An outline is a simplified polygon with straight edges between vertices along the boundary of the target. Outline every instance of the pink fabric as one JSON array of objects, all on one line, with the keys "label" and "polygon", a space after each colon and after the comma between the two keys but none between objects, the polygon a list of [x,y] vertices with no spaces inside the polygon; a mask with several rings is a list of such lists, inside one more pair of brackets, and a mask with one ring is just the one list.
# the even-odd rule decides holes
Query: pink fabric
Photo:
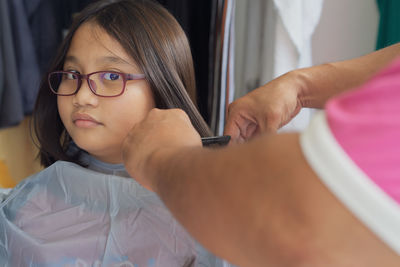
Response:
[{"label": "pink fabric", "polygon": [[326,106],[326,111],[328,123],[333,134],[338,142],[344,150],[350,157],[363,171],[370,178],[385,192],[396,201],[400,204],[400,59],[396,61],[364,85],[356,90],[343,94],[329,101]]}]

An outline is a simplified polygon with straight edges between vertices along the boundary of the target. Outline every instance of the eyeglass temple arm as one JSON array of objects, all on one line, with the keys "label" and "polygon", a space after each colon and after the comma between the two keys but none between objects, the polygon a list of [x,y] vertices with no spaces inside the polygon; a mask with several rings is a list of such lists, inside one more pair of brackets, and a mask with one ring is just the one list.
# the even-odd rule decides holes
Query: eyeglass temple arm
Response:
[{"label": "eyeglass temple arm", "polygon": [[127,80],[135,80],[144,79],[145,77],[145,75],[143,74],[127,74]]}]

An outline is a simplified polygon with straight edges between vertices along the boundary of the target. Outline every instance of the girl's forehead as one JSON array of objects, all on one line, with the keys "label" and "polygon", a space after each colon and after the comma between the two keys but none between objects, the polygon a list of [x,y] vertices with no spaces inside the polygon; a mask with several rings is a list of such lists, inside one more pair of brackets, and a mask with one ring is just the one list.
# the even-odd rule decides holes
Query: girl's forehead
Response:
[{"label": "girl's forehead", "polygon": [[126,64],[136,66],[134,61],[124,49],[119,42],[112,37],[100,26],[93,22],[86,22],[79,27],[74,34],[66,56],[66,61],[78,61],[86,58],[90,58],[92,62],[94,60],[99,62],[97,63]]}]

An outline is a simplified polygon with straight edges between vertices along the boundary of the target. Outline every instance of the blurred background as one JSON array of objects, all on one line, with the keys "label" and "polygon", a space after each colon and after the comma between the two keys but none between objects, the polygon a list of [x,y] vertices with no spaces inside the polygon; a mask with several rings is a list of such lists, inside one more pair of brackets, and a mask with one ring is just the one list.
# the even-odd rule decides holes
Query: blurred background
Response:
[{"label": "blurred background", "polygon": [[[197,103],[201,113],[215,134],[222,134],[227,107],[230,102],[287,71],[302,67],[357,57],[394,43],[400,40],[399,14],[400,10],[400,1],[396,0],[251,0],[158,0],[176,17],[188,36],[191,45],[195,66],[197,82]],[[0,187],[12,187],[26,177],[41,170],[41,167],[36,159],[37,149],[32,141],[30,130],[30,120],[39,84],[72,20],[73,16],[94,0],[0,0]],[[301,130],[307,126],[312,110],[305,110],[291,123],[283,131]]]}]

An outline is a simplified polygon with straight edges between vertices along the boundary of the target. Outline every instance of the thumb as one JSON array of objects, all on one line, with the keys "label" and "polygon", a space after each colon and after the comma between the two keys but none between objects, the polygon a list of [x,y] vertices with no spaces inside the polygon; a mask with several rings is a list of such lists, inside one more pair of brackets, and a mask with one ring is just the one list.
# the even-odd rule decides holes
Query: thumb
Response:
[{"label": "thumb", "polygon": [[236,143],[238,142],[242,142],[251,138],[259,132],[259,128],[258,123],[254,120],[247,118],[243,116],[237,116],[235,117],[237,118],[228,120],[225,129],[224,133],[225,135],[229,135],[231,136],[231,140]]},{"label": "thumb", "polygon": [[224,131],[224,135],[228,135],[231,136],[231,143],[232,141],[235,142],[240,136],[240,129],[235,120],[231,118],[228,118],[228,119],[225,126]]}]

